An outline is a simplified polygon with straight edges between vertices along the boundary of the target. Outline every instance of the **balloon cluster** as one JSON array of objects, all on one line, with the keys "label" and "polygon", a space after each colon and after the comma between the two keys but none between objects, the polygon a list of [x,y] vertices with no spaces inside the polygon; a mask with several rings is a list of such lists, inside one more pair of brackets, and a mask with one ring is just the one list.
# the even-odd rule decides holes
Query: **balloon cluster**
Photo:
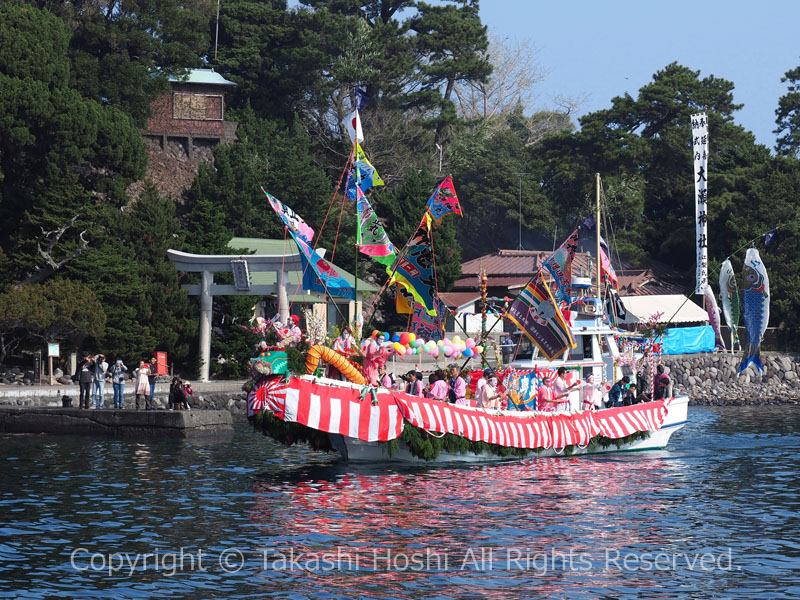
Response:
[{"label": "balloon cluster", "polygon": [[370,338],[364,341],[368,344],[376,344],[379,336],[383,337],[383,346],[388,346],[399,356],[429,354],[435,359],[442,355],[451,359],[467,358],[481,354],[484,350],[484,346],[476,344],[473,338],[469,337],[465,340],[456,335],[452,339],[446,338],[438,341],[428,340],[418,337],[414,333],[402,332],[391,334],[374,330]]}]

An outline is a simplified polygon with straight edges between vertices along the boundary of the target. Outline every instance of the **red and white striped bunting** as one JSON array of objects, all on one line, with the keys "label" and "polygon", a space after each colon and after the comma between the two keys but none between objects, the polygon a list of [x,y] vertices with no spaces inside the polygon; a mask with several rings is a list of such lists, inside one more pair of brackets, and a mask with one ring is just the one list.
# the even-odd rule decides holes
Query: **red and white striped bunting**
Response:
[{"label": "red and white striped bunting", "polygon": [[585,445],[595,436],[599,434],[599,429],[594,419],[594,413],[531,415],[523,413],[516,415],[496,415],[396,392],[395,398],[401,408],[404,418],[413,425],[429,431],[455,434],[473,441],[479,441],[508,447],[523,448],[562,448],[569,445]]},{"label": "red and white striped bunting", "polygon": [[365,441],[388,441],[399,437],[403,429],[403,417],[391,393],[385,390],[378,390],[377,395],[377,404],[372,404],[373,396],[370,392],[362,399],[359,390],[348,387],[338,387],[314,383],[302,379],[292,378],[286,396],[284,421],[296,422],[321,431],[336,433]]},{"label": "red and white striped bunting", "polygon": [[358,388],[332,386],[293,376],[288,384],[281,378],[275,378],[255,388],[248,397],[248,409],[257,412],[258,402],[284,421],[299,423],[318,430],[368,441],[389,441],[402,435],[404,420],[426,431],[454,434],[470,440],[508,447],[534,449],[562,448],[573,445],[584,446],[599,434],[616,440],[641,431],[654,431],[660,428],[667,413],[666,400],[594,412],[535,414],[521,412],[517,415],[495,414],[383,389],[378,389],[376,405],[371,392],[362,397]]},{"label": "red and white striped bunting", "polygon": [[659,400],[642,404],[602,410],[595,413],[595,419],[598,423],[601,435],[613,439],[622,438],[637,432],[652,432],[660,429],[667,414],[667,400]]}]

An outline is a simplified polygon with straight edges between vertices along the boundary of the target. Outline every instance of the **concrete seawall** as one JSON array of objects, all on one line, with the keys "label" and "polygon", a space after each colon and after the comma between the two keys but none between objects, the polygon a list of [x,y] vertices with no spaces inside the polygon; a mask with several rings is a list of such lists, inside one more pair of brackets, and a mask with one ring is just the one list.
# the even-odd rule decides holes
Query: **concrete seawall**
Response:
[{"label": "concrete seawall", "polygon": [[129,437],[182,437],[231,435],[233,431],[231,412],[223,410],[160,411],[129,410],[81,410],[76,408],[26,407],[0,407],[0,433],[90,434]]},{"label": "concrete seawall", "polygon": [[[62,407],[62,397],[66,395],[70,398],[72,407],[77,407],[79,399],[79,387],[75,385],[0,385],[0,407],[43,407],[58,408]],[[194,409],[209,410],[224,410],[234,414],[244,413],[246,406],[246,393],[241,389],[245,381],[216,381],[205,383],[194,383],[193,388],[196,405]],[[169,392],[169,383],[158,383],[155,389],[155,408],[166,408]],[[135,396],[132,385],[127,385],[123,396],[125,410],[135,409]],[[113,389],[110,383],[105,385],[104,402],[106,409],[113,409]]]}]

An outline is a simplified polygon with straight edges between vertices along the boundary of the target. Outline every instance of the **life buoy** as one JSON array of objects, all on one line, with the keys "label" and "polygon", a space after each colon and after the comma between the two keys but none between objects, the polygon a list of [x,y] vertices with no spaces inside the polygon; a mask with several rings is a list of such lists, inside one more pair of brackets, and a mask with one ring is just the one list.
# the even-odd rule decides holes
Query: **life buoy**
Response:
[{"label": "life buoy", "polygon": [[319,365],[320,360],[324,360],[339,371],[348,381],[361,385],[365,385],[366,381],[363,376],[351,362],[344,356],[332,349],[328,347],[320,345],[314,345],[309,348],[306,354],[305,364],[307,374],[311,374],[315,372]]}]

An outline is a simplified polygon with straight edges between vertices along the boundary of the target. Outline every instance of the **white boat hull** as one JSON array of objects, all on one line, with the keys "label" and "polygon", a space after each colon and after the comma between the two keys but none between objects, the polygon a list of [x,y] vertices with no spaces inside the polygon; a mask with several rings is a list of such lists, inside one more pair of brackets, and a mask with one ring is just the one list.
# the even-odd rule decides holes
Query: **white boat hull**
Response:
[{"label": "white boat hull", "polygon": [[[401,442],[398,451],[389,457],[385,445],[377,442],[365,442],[358,439],[339,435],[330,435],[333,446],[347,461],[367,462],[446,463],[478,463],[506,461],[514,459],[487,453],[478,454],[470,453],[456,454],[441,452],[434,461],[426,461],[413,456],[406,445]],[[648,438],[626,443],[618,447],[614,445],[604,448],[598,446],[581,448],[575,446],[570,455],[598,454],[616,452],[624,452],[665,449],[672,435],[687,423],[688,397],[682,396],[673,399],[669,405],[667,414],[660,429],[651,433]],[[565,450],[549,448],[529,456],[534,457],[563,456]]]}]

